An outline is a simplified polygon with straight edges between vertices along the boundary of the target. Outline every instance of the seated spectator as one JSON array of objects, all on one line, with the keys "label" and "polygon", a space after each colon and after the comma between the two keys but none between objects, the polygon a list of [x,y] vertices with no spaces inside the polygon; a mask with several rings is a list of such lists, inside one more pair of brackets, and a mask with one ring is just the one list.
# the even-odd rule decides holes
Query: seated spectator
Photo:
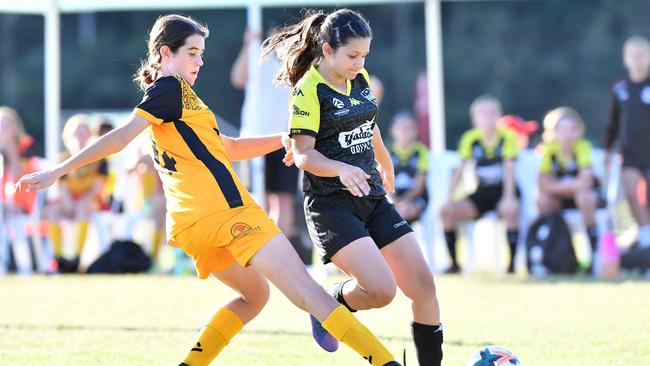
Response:
[{"label": "seated spectator", "polygon": [[428,199],[426,188],[426,178],[428,166],[428,149],[417,140],[417,124],[412,114],[405,112],[394,115],[390,131],[393,143],[389,150],[395,170],[395,193],[389,195],[399,213],[407,222],[411,223],[419,218],[426,207]]},{"label": "seated spectator", "polygon": [[564,209],[573,209],[578,208],[582,214],[593,253],[595,253],[598,241],[595,219],[595,211],[600,201],[604,201],[598,180],[593,177],[591,166],[591,144],[583,138],[584,132],[584,124],[580,115],[573,109],[566,107],[559,107],[549,112],[544,119],[544,136],[543,155],[539,178],[540,194],[538,204],[540,214],[545,214]]},{"label": "seated spectator", "polygon": [[[50,223],[50,236],[56,261],[61,272],[74,272],[78,270],[80,257],[85,244],[91,215],[98,210],[98,196],[106,180],[106,176],[100,172],[100,162],[95,162],[77,169],[62,177],[58,186],[58,196],[52,201],[48,202],[46,209],[46,215]],[[66,122],[62,134],[63,143],[67,151],[61,156],[61,162],[85,147],[91,138],[91,130],[87,115],[78,114],[73,116]],[[63,255],[63,237],[60,223],[62,219],[70,219],[77,223],[77,231],[75,239],[75,248],[74,257],[70,260],[66,260]]]},{"label": "seated spectator", "polygon": [[[11,188],[22,175],[37,171],[43,167],[43,159],[34,156],[32,149],[34,141],[30,136],[26,134],[20,117],[14,109],[7,107],[0,107],[0,155],[2,155],[2,174],[0,178],[0,205],[4,212],[0,212],[3,216],[5,228],[10,231],[1,233],[0,244],[0,251],[10,248],[8,240],[12,242],[12,250],[17,245],[27,246],[29,231],[38,231],[38,227],[27,227],[22,220],[18,220],[19,216],[30,215],[36,210],[37,192],[14,192]],[[6,261],[0,265],[7,264],[6,257],[0,256],[0,260]],[[5,255],[10,254],[5,251]]]},{"label": "seated spectator", "polygon": [[[508,244],[510,248],[510,262],[507,273],[514,273],[514,260],[517,248],[519,207],[518,192],[515,182],[515,163],[518,153],[516,137],[512,131],[497,128],[497,120],[503,115],[500,100],[488,95],[483,95],[474,100],[470,107],[470,117],[475,127],[464,133],[460,140],[459,151],[462,161],[458,169],[454,172],[449,186],[448,201],[442,208],[441,213],[446,240],[452,264],[446,273],[457,273],[461,270],[456,257],[456,224],[461,221],[477,219],[486,213],[495,210],[506,222]],[[477,188],[469,197],[458,200],[452,200],[453,193],[460,182],[465,167],[471,160],[474,164],[478,182]]]}]

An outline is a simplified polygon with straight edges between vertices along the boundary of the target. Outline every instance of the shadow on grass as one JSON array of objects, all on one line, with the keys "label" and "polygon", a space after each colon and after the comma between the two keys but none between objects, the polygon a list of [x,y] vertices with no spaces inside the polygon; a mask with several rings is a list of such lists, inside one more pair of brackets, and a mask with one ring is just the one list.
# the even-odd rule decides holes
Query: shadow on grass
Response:
[{"label": "shadow on grass", "polygon": [[[161,333],[180,332],[195,333],[199,331],[199,328],[163,327],[143,327],[121,326],[106,326],[54,324],[50,325],[16,324],[0,324],[0,329],[5,330],[49,331],[75,332],[76,331],[98,331],[121,332],[142,332]],[[277,335],[295,337],[307,337],[311,338],[311,332],[300,332],[280,330],[243,330],[242,334],[275,336]],[[479,347],[493,343],[488,341],[484,342],[467,342],[459,340],[446,340],[445,345]],[[411,337],[378,335],[378,338],[388,341],[392,341],[411,342]]]}]

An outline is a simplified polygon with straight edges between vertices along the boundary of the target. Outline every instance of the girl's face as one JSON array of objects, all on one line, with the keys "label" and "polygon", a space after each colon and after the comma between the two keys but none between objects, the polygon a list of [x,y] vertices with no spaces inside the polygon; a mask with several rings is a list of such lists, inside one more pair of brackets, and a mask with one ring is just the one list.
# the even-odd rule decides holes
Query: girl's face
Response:
[{"label": "girl's face", "polygon": [[403,146],[408,146],[414,142],[417,138],[417,134],[418,132],[416,122],[412,118],[408,117],[401,117],[392,124],[390,132],[393,139],[398,145]]},{"label": "girl's face", "polygon": [[569,147],[573,146],[581,137],[582,132],[579,126],[578,122],[571,118],[566,117],[559,120],[555,128],[555,137],[557,141],[560,146]]},{"label": "girl's face", "polygon": [[14,144],[17,140],[17,134],[18,132],[14,121],[10,117],[6,116],[0,116],[0,141],[4,145]]},{"label": "girl's face", "polygon": [[91,132],[89,127],[85,124],[79,124],[74,131],[72,135],[77,145],[78,149],[84,148],[88,143],[91,137]]},{"label": "girl's face", "polygon": [[647,73],[650,69],[650,49],[642,45],[636,44],[631,44],[625,48],[624,53],[624,63],[626,67],[631,73],[636,74],[643,74]]},{"label": "girl's face", "polygon": [[184,45],[174,53],[166,46],[161,48],[162,62],[162,70],[168,70],[172,74],[181,77],[193,86],[198,76],[198,72],[203,64],[203,56],[205,45],[205,38],[198,33],[187,38]]},{"label": "girl's face", "polygon": [[499,106],[495,103],[489,101],[485,101],[478,104],[475,109],[473,113],[472,119],[475,126],[481,129],[495,129],[497,121],[501,116],[501,112]]},{"label": "girl's face", "polygon": [[324,59],[337,75],[346,79],[351,80],[355,78],[363,67],[364,69],[365,59],[369,52],[371,38],[352,38],[344,45],[335,50],[334,50],[326,43],[323,48]]}]

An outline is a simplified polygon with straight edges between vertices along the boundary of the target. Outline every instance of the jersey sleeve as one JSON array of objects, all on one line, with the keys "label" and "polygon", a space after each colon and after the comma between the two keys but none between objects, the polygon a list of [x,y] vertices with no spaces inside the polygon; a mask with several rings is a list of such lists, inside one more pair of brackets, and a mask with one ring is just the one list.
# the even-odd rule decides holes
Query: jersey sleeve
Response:
[{"label": "jersey sleeve", "polygon": [[308,84],[304,83],[295,87],[289,99],[289,110],[290,116],[289,125],[290,135],[306,135],[316,137],[319,131],[320,123],[320,104],[316,92],[316,88]]},{"label": "jersey sleeve", "polygon": [[503,158],[507,160],[512,160],[517,158],[518,152],[517,141],[516,136],[513,132],[509,131],[504,131],[504,135]]},{"label": "jersey sleeve", "polygon": [[552,154],[553,154],[551,146],[548,143],[544,145],[542,159],[540,167],[540,174],[548,174],[552,173],[553,168],[552,159]]},{"label": "jersey sleeve", "polygon": [[153,124],[159,125],[165,122],[172,122],[181,118],[182,114],[182,95],[180,82],[174,77],[168,77],[158,80],[151,86],[146,91],[142,101],[134,110],[135,114],[145,119]]},{"label": "jersey sleeve", "polygon": [[586,168],[591,167],[592,163],[591,151],[592,149],[591,145],[587,140],[583,140],[578,143],[576,154],[577,164],[578,168]]},{"label": "jersey sleeve", "polygon": [[458,151],[460,155],[462,160],[468,160],[472,157],[472,153],[471,149],[472,145],[472,141],[471,130],[466,132],[461,136],[461,138],[459,144]]}]

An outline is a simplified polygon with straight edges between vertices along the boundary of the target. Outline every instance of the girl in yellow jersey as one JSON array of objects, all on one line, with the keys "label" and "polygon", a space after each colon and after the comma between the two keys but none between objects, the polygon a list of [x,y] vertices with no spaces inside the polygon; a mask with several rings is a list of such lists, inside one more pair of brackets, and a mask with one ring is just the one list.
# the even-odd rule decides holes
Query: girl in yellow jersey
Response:
[{"label": "girl in yellow jersey", "polygon": [[[595,217],[595,212],[597,207],[604,204],[604,196],[600,188],[600,183],[594,176],[592,170],[591,144],[584,137],[584,123],[580,115],[574,109],[567,107],[559,107],[549,112],[544,119],[544,135],[543,156],[540,170],[539,180],[540,194],[538,203],[540,214],[545,214],[565,209],[573,209],[578,208],[582,214],[593,253],[597,250],[598,238]],[[591,265],[588,270],[591,274]]]},{"label": "girl in yellow jersey", "polygon": [[269,294],[268,279],[296,305],[318,318],[329,331],[375,365],[399,365],[385,348],[345,307],[341,306],[311,278],[290,243],[251,196],[234,172],[231,161],[256,157],[289,146],[289,138],[283,134],[237,139],[221,135],[215,116],[192,89],[203,63],[202,57],[209,29],[187,16],[167,15],[156,20],[149,37],[148,57],[135,78],[146,94],[124,125],[108,133],[81,151],[51,169],[24,176],[17,184],[17,189],[30,191],[47,187],[70,170],[86,165],[119,151],[144,130],[151,138],[153,159],[162,181],[167,201],[167,235],[170,244],[181,248],[193,258],[200,279],[212,275],[241,294],[218,310],[202,330],[195,346],[191,348],[181,365],[197,366],[209,364],[243,326],[259,313],[267,301]]},{"label": "girl in yellow jersey", "polygon": [[[376,98],[370,88],[370,76],[363,66],[372,40],[372,29],[360,14],[348,9],[341,9],[329,14],[318,11],[308,12],[299,23],[285,27],[269,38],[264,54],[269,54],[277,49],[279,54],[285,55],[283,69],[277,78],[294,87],[290,101],[290,126],[295,164],[305,172],[303,181],[305,215],[311,238],[318,248],[325,263],[332,262],[353,278],[334,287],[330,293],[351,311],[383,307],[392,301],[398,286],[412,302],[413,321],[411,326],[420,366],[441,365],[443,334],[433,277],[423,257],[415,235],[408,224],[386,197],[386,191],[394,191],[395,175],[390,155],[384,145],[376,119],[378,108]],[[319,345],[327,351],[335,351],[339,344],[317,319],[312,317],[312,332]]]}]

